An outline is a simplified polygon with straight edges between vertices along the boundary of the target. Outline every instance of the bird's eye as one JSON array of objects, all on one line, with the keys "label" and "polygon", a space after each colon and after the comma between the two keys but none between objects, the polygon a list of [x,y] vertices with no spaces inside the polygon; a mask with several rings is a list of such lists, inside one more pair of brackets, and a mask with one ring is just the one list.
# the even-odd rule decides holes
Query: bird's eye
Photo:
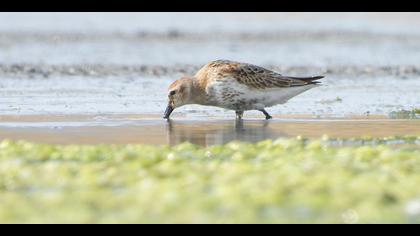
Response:
[{"label": "bird's eye", "polygon": [[176,91],[172,91],[168,94],[172,96],[175,95]]}]

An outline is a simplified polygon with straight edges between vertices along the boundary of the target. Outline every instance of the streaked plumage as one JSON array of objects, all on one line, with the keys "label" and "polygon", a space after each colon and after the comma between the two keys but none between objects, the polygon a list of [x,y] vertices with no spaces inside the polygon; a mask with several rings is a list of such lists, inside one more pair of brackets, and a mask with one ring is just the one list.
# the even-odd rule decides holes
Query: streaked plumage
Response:
[{"label": "streaked plumage", "polygon": [[[188,104],[197,104],[215,106],[237,111],[238,118],[241,118],[243,111],[250,110],[259,110],[265,113],[267,119],[271,118],[264,109],[278,104],[283,104],[293,97],[319,85],[317,81],[324,76],[308,77],[296,77],[284,76],[278,73],[255,65],[225,60],[219,60],[208,63],[204,66],[195,74],[193,78],[185,77],[174,82],[169,89],[169,106],[173,108]],[[166,119],[170,115],[165,115]]]}]

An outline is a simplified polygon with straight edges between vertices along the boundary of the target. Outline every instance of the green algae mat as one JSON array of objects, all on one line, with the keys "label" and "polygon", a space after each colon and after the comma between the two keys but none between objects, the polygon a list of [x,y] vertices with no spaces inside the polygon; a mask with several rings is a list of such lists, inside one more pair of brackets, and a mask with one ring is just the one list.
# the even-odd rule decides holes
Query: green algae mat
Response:
[{"label": "green algae mat", "polygon": [[378,139],[367,138],[346,140],[329,139],[309,140],[299,138],[271,140],[256,143],[232,142],[221,146],[201,147],[186,143],[177,146],[107,145],[88,146],[72,145],[65,146],[37,144],[21,141],[0,141],[0,223],[392,223],[420,223],[420,137],[394,137]]}]

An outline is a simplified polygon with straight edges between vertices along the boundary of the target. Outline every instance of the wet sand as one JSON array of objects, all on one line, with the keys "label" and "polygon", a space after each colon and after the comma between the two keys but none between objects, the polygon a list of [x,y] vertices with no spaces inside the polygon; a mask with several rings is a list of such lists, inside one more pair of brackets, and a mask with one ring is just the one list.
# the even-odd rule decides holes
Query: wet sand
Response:
[{"label": "wet sand", "polygon": [[420,120],[392,120],[380,117],[345,119],[313,119],[301,117],[278,118],[268,121],[256,118],[250,118],[240,122],[230,119],[175,119],[168,122],[157,118],[152,119],[142,115],[119,116],[108,116],[103,119],[93,119],[89,116],[60,116],[48,117],[38,116],[22,118],[17,116],[3,117],[0,122],[0,139],[26,140],[40,143],[63,144],[125,144],[129,143],[161,145],[174,145],[184,142],[189,142],[204,146],[222,144],[235,140],[255,142],[267,139],[274,139],[282,137],[290,137],[301,136],[311,138],[319,138],[325,135],[334,138],[347,138],[364,136],[379,137],[411,135],[420,135]]}]

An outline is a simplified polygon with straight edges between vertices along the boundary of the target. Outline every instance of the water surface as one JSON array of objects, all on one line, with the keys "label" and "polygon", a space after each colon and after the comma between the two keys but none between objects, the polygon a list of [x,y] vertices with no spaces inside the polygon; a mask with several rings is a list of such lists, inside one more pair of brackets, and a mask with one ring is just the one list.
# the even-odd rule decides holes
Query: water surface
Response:
[{"label": "water surface", "polygon": [[38,116],[36,120],[24,120],[12,119],[0,122],[0,139],[22,139],[35,142],[59,144],[124,144],[131,143],[167,145],[174,145],[184,142],[188,142],[204,146],[222,144],[235,140],[255,142],[267,139],[275,139],[283,137],[292,137],[301,136],[309,138],[319,138],[325,135],[334,138],[347,138],[364,136],[379,137],[411,135],[416,136],[420,135],[420,120],[390,120],[382,118],[376,119],[320,119],[296,118],[277,118],[269,121],[255,118],[242,121],[236,121],[232,119],[195,120],[191,119],[184,119],[167,121],[147,118],[139,119],[126,119],[121,116],[117,119],[111,120],[88,120],[82,117],[72,120],[64,118],[53,121]]}]

